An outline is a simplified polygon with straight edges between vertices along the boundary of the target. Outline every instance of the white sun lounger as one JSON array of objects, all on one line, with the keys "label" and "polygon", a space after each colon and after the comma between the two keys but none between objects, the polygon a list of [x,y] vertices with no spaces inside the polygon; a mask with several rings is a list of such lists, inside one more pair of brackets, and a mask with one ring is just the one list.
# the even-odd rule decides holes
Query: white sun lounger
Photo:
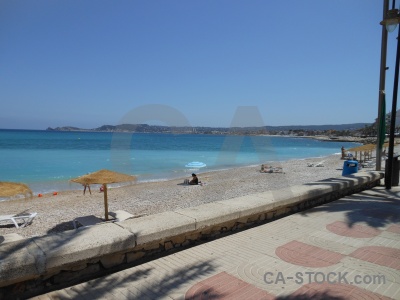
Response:
[{"label": "white sun lounger", "polygon": [[372,168],[376,166],[376,162],[372,160],[368,160],[370,161],[366,161],[362,163],[361,162],[361,166],[365,168]]},{"label": "white sun lounger", "polygon": [[[31,224],[34,218],[36,217],[37,213],[35,212],[33,213],[26,213],[11,215],[0,215],[0,222],[11,222],[17,227],[15,228],[25,227],[30,224]],[[22,223],[20,226],[19,223]]]}]

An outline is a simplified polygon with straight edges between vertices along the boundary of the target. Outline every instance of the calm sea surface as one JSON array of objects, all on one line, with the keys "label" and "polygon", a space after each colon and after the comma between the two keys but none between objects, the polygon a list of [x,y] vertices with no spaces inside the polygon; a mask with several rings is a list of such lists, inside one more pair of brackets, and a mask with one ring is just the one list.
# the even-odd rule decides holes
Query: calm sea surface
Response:
[{"label": "calm sea surface", "polygon": [[230,168],[238,166],[261,164],[270,161],[281,161],[324,156],[340,152],[341,147],[349,148],[357,145],[353,143],[333,142],[323,142],[311,139],[301,138],[258,136],[253,137],[243,136],[173,134],[106,133],[100,132],[61,132],[17,130],[0,130],[0,181],[22,182],[28,184],[34,192],[47,192],[81,188],[78,184],[69,183],[69,179],[102,169],[109,169],[139,176],[139,181],[155,181],[187,176],[193,171],[184,166],[191,162],[201,162],[207,165],[198,172]]}]

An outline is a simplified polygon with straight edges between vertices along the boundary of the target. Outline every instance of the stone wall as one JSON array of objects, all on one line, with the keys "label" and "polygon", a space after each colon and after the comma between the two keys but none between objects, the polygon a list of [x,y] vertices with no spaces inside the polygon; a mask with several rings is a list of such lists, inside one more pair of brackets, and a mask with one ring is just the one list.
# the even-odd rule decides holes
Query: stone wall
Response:
[{"label": "stone wall", "polygon": [[0,245],[0,299],[15,299],[28,297],[70,285],[128,267],[156,257],[254,226],[266,223],[282,217],[344,197],[378,185],[383,176],[381,172],[363,172],[344,177],[340,177],[279,190],[254,194],[227,200],[214,202],[195,207],[177,210],[114,223],[106,223],[50,235],[20,240]]}]

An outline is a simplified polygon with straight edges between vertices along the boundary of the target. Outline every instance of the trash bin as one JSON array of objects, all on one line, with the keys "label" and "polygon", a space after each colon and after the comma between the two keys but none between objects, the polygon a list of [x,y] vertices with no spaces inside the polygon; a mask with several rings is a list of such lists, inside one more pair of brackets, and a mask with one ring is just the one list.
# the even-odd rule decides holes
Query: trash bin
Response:
[{"label": "trash bin", "polygon": [[342,176],[351,174],[359,172],[358,171],[358,161],[352,160],[348,160],[344,162]]},{"label": "trash bin", "polygon": [[[400,165],[399,156],[395,156],[393,157],[392,174],[392,186],[399,186]],[[389,176],[387,174],[388,167],[389,163],[389,159],[388,158],[385,162],[385,184],[386,186],[386,181]]]}]

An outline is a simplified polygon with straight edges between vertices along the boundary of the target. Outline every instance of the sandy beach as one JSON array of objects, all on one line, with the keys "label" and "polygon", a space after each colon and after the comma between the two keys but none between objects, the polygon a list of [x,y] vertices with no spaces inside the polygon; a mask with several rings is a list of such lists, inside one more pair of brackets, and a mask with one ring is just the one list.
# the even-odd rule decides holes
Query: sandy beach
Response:
[{"label": "sandy beach", "polygon": [[[140,183],[118,188],[112,188],[108,190],[109,211],[124,210],[136,216],[153,214],[198,205],[215,201],[228,199],[255,193],[278,189],[324,179],[341,176],[343,165],[340,155],[333,155],[323,158],[313,158],[301,160],[295,160],[279,163],[268,163],[273,166],[282,167],[284,173],[260,173],[261,165],[244,167],[213,172],[199,171],[198,176],[203,185],[195,186],[183,185],[183,178],[168,181]],[[59,192],[56,196],[51,194],[29,199],[10,200],[0,202],[0,214],[13,214],[27,210],[38,213],[32,224],[24,228],[17,229],[12,225],[0,224],[0,234],[17,233],[25,237],[39,236],[73,229],[72,220],[77,217],[91,215],[104,218],[104,210],[103,195],[98,188],[92,190],[92,194],[83,194],[83,188],[78,191]],[[323,161],[324,167],[308,167],[309,163],[318,163]],[[187,178],[191,178],[189,172]]]}]

